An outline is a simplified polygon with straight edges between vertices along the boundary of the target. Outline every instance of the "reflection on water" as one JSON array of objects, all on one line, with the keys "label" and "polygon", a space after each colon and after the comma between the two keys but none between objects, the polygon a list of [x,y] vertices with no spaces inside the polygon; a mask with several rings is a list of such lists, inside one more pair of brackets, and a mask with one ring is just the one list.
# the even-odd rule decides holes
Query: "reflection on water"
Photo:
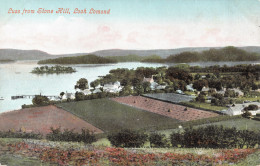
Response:
[{"label": "reflection on water", "polygon": [[[39,66],[36,61],[17,61],[19,62],[4,64],[0,64],[0,97],[4,97],[4,100],[0,100],[0,113],[9,110],[20,109],[22,104],[31,104],[31,99],[25,99],[11,100],[11,96],[18,95],[33,95],[37,94],[48,95],[59,95],[61,91],[75,92],[74,87],[77,80],[83,77],[88,79],[89,83],[90,82],[98,78],[98,76],[102,76],[108,74],[110,69],[123,68],[134,69],[138,67],[151,67],[168,66],[172,66],[177,65],[173,63],[169,64],[143,63],[135,62],[120,63],[116,64],[104,64],[96,65],[90,64],[68,65],[76,68],[77,72],[70,74],[56,74],[46,75],[48,74],[38,75],[30,73],[34,67]],[[229,66],[240,64],[254,64],[258,62],[221,62],[217,63],[209,62],[205,62],[201,63],[188,63],[193,66],[199,66],[224,65],[225,64]]]}]

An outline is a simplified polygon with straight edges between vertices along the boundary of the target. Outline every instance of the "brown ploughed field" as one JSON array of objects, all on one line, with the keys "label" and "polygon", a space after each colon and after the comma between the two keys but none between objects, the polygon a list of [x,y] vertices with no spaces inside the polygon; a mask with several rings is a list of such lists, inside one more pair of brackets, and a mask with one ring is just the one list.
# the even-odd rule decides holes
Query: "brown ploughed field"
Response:
[{"label": "brown ploughed field", "polygon": [[87,129],[92,132],[97,133],[102,133],[103,131],[90,124],[85,121],[66,111],[62,109],[56,107],[56,106],[51,105],[49,106],[29,108],[18,110],[2,113],[0,115],[0,131],[5,131],[12,130],[17,131],[21,129],[22,131],[29,132],[41,133],[41,134],[45,135],[50,132],[50,127],[55,127],[53,128],[61,127],[61,130],[66,129],[76,129],[73,131],[77,132],[81,132],[82,127],[83,128]]},{"label": "brown ploughed field", "polygon": [[179,105],[169,103],[157,100],[144,97],[140,96],[126,96],[128,97],[124,97],[112,98],[112,100],[135,107],[141,109],[155,113],[173,118],[182,121],[188,121],[206,118],[218,116],[218,114],[216,113],[201,110],[193,108],[191,108]]}]

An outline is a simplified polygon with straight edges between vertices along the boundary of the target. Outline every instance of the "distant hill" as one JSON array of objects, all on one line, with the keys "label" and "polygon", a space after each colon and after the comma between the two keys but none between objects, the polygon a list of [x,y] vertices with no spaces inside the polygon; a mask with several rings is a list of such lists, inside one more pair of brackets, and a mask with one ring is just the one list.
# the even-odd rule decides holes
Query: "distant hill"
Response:
[{"label": "distant hill", "polygon": [[166,58],[166,62],[182,63],[197,62],[207,62],[212,61],[210,62],[230,61],[259,61],[260,59],[260,53],[258,53],[246,51],[243,49],[231,46],[227,46],[229,47],[226,47],[218,49],[211,49],[200,52],[183,52],[176,55],[171,55]]},{"label": "distant hill", "polygon": [[[174,55],[179,54],[183,52],[200,52],[211,49],[211,48],[218,49],[223,47],[184,47],[186,48],[167,49],[163,49],[143,50],[128,50],[114,49],[102,50],[89,53],[85,53],[65,54],[55,55],[46,53],[46,52],[38,50],[29,50],[7,49],[0,49],[0,60],[10,59],[11,60],[39,60],[52,59],[62,57],[70,57],[83,55],[92,54],[99,56],[105,57],[108,56],[126,56],[130,55],[147,56],[156,55],[161,57],[164,58],[168,57],[170,55]],[[260,53],[260,46],[248,46],[244,47],[236,47],[249,52],[253,52]]]},{"label": "distant hill", "polygon": [[52,58],[50,57],[52,56],[45,52],[37,50],[25,50],[9,49],[0,49],[0,60],[6,59],[15,60],[36,60],[45,59]]},{"label": "distant hill", "polygon": [[[126,50],[116,49],[102,50],[93,52],[91,53],[100,56],[120,56],[135,55],[144,56],[157,55],[163,58],[165,58],[169,56],[170,55],[175,55],[184,52],[200,52],[214,48],[215,49],[219,49],[224,47],[183,47],[185,48],[167,49],[163,49],[145,50]],[[253,52],[260,53],[260,46],[249,46],[245,47],[236,47],[249,52]]]},{"label": "distant hill", "polygon": [[62,57],[75,56],[83,55],[83,54],[87,55],[85,54],[87,53],[68,54],[54,55],[49,54],[43,51],[37,50],[28,50],[10,49],[0,49],[0,60],[7,60],[5,59],[12,60],[39,60],[50,59]]}]

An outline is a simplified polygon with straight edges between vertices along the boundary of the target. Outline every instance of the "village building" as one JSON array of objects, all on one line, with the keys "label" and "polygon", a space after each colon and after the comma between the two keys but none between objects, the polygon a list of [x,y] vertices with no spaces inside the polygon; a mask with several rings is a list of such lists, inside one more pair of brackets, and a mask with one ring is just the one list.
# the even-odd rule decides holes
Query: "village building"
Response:
[{"label": "village building", "polygon": [[189,91],[190,91],[194,92],[195,90],[193,88],[193,84],[188,84],[190,85],[186,85],[186,89]]},{"label": "village building", "polygon": [[208,92],[209,90],[209,88],[204,86],[201,91],[202,92]]},{"label": "village building", "polygon": [[88,95],[92,94],[91,90],[89,89],[84,89],[86,90],[81,90],[81,91],[84,95]]},{"label": "village building", "polygon": [[152,82],[150,86],[151,90],[155,90],[158,85],[158,83],[154,82]]},{"label": "village building", "polygon": [[258,106],[258,110],[248,110],[250,111],[252,115],[257,115],[255,114],[260,113],[260,103],[258,102],[251,102],[247,103],[239,104],[234,104],[230,105],[226,112],[225,113],[232,116],[235,115],[240,115],[244,113],[244,108],[249,106],[250,105],[256,105]]},{"label": "village building", "polygon": [[236,94],[237,92],[238,96],[244,96],[244,91],[243,93],[240,89],[236,88],[231,89],[229,90],[234,90]]},{"label": "village building", "polygon": [[123,87],[121,86],[119,81],[114,82],[116,83],[112,83],[106,84],[103,86],[103,90],[106,92],[115,93],[117,93],[121,91]]},{"label": "village building", "polygon": [[93,90],[93,93],[101,93],[102,92],[100,88],[97,88]]},{"label": "village building", "polygon": [[179,94],[184,94],[182,90],[177,90],[175,91]]},{"label": "village building", "polygon": [[166,85],[159,85],[157,86],[156,87],[157,90],[162,90],[166,88]]},{"label": "village building", "polygon": [[73,93],[69,93],[67,92],[62,96],[62,100],[72,99],[73,101],[75,98],[75,94]]},{"label": "village building", "polygon": [[144,76],[143,82],[147,82],[152,83],[154,82],[153,76],[150,78],[145,78]]}]

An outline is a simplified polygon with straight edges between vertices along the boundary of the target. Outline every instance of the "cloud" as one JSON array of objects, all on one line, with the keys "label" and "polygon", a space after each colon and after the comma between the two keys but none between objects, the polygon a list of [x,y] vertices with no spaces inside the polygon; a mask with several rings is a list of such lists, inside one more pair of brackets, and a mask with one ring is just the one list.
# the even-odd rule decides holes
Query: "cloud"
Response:
[{"label": "cloud", "polygon": [[235,20],[232,22],[191,22],[187,23],[177,22],[164,23],[156,22],[149,23],[121,22],[100,22],[88,21],[83,18],[73,17],[69,18],[59,17],[56,20],[37,23],[35,22],[25,22],[19,23],[10,21],[1,26],[0,27],[0,48],[37,49],[49,52],[54,54],[84,52],[91,52],[96,50],[120,48],[123,49],[163,49],[181,47],[193,47],[237,45],[237,46],[248,45],[260,45],[260,35],[259,28],[250,22]]}]

